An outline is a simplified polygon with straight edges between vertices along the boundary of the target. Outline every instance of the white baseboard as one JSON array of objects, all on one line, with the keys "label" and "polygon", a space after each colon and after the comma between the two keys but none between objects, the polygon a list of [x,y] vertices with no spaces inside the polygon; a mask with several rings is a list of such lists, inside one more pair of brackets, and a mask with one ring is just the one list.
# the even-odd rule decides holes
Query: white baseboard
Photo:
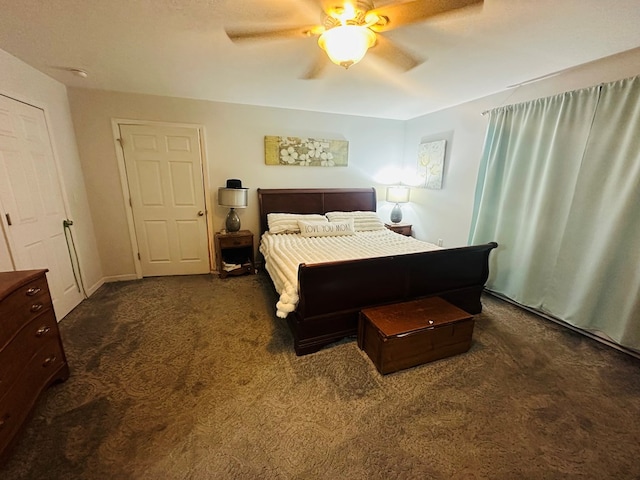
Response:
[{"label": "white baseboard", "polygon": [[94,293],[105,283],[105,279],[103,278],[87,289],[86,293],[89,298]]},{"label": "white baseboard", "polygon": [[125,281],[138,280],[139,278],[134,274],[128,274],[126,275],[111,276],[105,277],[103,279],[103,283],[109,283],[114,282]]}]

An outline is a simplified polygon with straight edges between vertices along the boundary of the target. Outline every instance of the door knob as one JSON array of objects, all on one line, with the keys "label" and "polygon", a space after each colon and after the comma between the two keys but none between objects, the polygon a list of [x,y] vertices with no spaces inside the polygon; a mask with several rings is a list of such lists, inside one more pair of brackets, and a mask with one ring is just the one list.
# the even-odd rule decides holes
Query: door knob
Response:
[{"label": "door knob", "polygon": [[202,211],[198,211],[198,216],[203,216],[204,214],[204,212]]}]

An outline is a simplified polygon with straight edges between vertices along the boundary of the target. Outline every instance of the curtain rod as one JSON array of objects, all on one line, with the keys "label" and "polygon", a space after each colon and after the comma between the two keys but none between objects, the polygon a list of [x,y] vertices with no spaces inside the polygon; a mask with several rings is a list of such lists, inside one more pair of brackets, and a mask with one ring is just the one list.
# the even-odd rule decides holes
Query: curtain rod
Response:
[{"label": "curtain rod", "polygon": [[[604,82],[594,85],[588,87],[584,87],[573,90],[561,92],[554,95],[550,95],[546,97],[540,97],[532,100],[520,102],[515,104],[505,105],[501,105],[481,112],[481,116],[485,116],[492,111],[497,109],[520,104],[521,103],[527,103],[532,101],[539,100],[569,93],[577,92],[594,87],[601,91],[604,85],[611,83],[613,83],[631,78],[640,77],[637,75],[628,77],[610,82]],[[515,89],[514,91],[505,101],[505,102],[515,93]]]}]

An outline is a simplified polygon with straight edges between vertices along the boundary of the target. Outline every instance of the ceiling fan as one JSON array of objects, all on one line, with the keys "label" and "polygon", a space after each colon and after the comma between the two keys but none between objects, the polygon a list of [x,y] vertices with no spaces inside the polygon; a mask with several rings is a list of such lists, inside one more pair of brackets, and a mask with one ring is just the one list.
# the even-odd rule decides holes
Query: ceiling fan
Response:
[{"label": "ceiling fan", "polygon": [[[361,60],[370,48],[372,52],[402,70],[407,71],[422,63],[420,59],[392,42],[382,34],[396,28],[428,19],[434,16],[483,2],[483,0],[416,0],[396,2],[375,8],[373,0],[314,0],[323,8],[323,19],[321,24],[268,30],[242,30],[226,29],[227,35],[233,42],[265,39],[318,37],[318,43],[333,63],[348,68]],[[326,57],[322,56],[303,78],[315,78],[322,69]]]}]

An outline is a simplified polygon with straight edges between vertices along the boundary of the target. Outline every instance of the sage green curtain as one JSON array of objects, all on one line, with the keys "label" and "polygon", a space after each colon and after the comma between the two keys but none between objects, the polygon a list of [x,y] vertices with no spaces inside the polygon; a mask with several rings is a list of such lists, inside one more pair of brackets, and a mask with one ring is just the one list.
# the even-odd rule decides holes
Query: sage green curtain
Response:
[{"label": "sage green curtain", "polygon": [[478,181],[470,239],[471,243],[498,242],[500,246],[492,257],[487,287],[524,305],[537,309],[585,330],[602,333],[621,345],[640,351],[640,76],[491,111]]}]

